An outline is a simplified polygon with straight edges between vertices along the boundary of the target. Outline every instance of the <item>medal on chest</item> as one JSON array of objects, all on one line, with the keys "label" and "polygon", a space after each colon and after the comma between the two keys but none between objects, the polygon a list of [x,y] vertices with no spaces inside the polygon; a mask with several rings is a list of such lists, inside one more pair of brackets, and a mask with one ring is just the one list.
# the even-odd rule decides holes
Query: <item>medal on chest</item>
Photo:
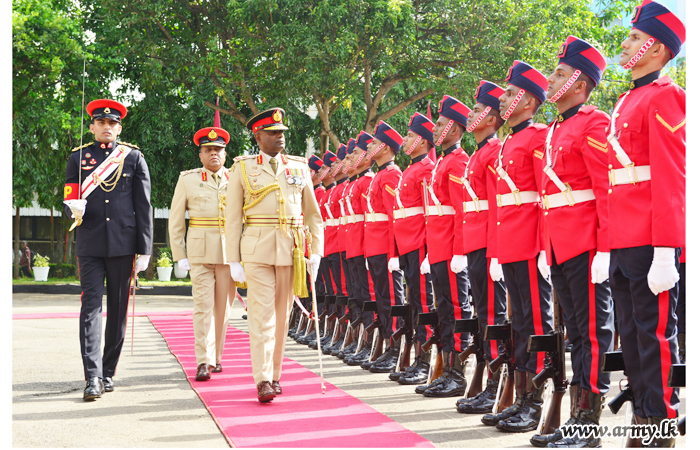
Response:
[{"label": "medal on chest", "polygon": [[306,176],[305,169],[299,168],[285,168],[285,174],[288,184],[290,185],[302,187],[305,185]]}]

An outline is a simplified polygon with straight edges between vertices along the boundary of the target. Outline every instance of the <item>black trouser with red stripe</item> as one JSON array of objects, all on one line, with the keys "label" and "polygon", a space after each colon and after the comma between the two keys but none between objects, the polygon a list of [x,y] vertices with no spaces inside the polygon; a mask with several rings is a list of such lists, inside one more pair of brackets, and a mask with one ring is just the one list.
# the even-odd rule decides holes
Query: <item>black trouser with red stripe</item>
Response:
[{"label": "black trouser with red stripe", "polygon": [[[331,265],[328,257],[323,257],[321,260],[319,270],[319,275],[317,278],[317,290],[319,286],[318,282],[320,281],[320,286],[324,289],[317,292],[317,297],[321,292],[325,295],[336,295],[335,290],[333,283],[333,279],[331,273]],[[318,305],[319,311],[320,312],[326,311],[328,309],[325,304],[321,305]]]},{"label": "black trouser with red stripe", "polygon": [[599,284],[592,284],[590,269],[596,250],[585,252],[560,264],[556,261],[556,256],[552,248],[552,260],[551,272],[552,282],[562,308],[564,322],[572,349],[570,353],[573,373],[571,383],[591,392],[603,394],[608,392],[610,385],[610,373],[601,372],[605,353],[613,350],[614,323],[612,298],[608,280]]},{"label": "black trouser with red stripe", "polygon": [[534,353],[527,352],[527,344],[530,336],[548,334],[553,328],[553,322],[551,292],[551,286],[542,276],[537,267],[537,259],[535,257],[528,260],[502,264],[505,284],[510,295],[515,343],[514,358],[516,370],[522,372],[539,373],[544,367],[545,352]]},{"label": "black trouser with red stripe", "polygon": [[383,254],[368,257],[369,272],[373,281],[380,325],[381,337],[387,340],[402,324],[399,322],[398,317],[390,317],[390,310],[392,305],[404,305],[403,276],[403,271],[399,271],[389,272],[387,254]]},{"label": "black trouser with red stripe", "polygon": [[454,333],[455,320],[472,318],[472,310],[468,298],[468,278],[466,269],[459,273],[454,273],[450,268],[450,261],[443,261],[430,265],[432,282],[436,300],[438,319],[440,326],[440,337],[442,344],[442,351],[447,352],[455,351],[462,352],[467,348],[470,337],[468,333]]},{"label": "black trouser with red stripe", "polygon": [[[353,283],[352,287],[359,306],[360,312],[364,301],[372,301],[371,289],[370,287],[372,283],[366,266],[365,257],[363,256],[359,256],[348,259],[349,270],[353,273],[352,279]],[[373,322],[374,315],[371,311],[362,313],[362,321],[365,327],[369,326]]]},{"label": "black trouser with red stripe", "polygon": [[[336,252],[328,256],[330,267],[335,288],[335,296],[348,296],[346,283],[347,271],[347,262],[344,257],[345,253]],[[344,307],[339,307],[333,306],[339,315],[343,314]]]},{"label": "black trouser with red stripe", "polygon": [[408,290],[407,297],[412,313],[412,321],[414,332],[413,341],[423,344],[432,335],[432,331],[429,326],[418,326],[418,313],[425,313],[433,311],[433,296],[431,279],[430,274],[420,275],[420,266],[426,255],[427,249],[427,245],[410,252],[399,257],[399,264],[404,273]]},{"label": "black trouser with red stripe", "polygon": [[[486,325],[502,325],[506,321],[507,309],[505,286],[502,281],[494,282],[489,273],[489,267],[491,259],[486,257],[486,247],[467,254],[468,262],[468,273],[472,297],[478,317],[480,328],[482,332],[482,340],[485,336]],[[498,356],[497,341],[483,341],[484,356],[487,361],[491,361]]]},{"label": "black trouser with red stripe", "polygon": [[[667,386],[670,365],[679,363],[675,311],[677,304],[679,289],[678,284],[669,290],[656,295],[652,293],[648,285],[647,277],[653,258],[653,246],[648,246],[611,250],[610,275],[610,283],[618,317],[620,338],[625,366],[635,398],[635,413],[641,417],[661,417],[674,418],[678,416],[679,401],[678,388],[671,388]],[[679,268],[680,249],[676,250],[676,268]]]},{"label": "black trouser with red stripe", "polygon": [[[80,344],[85,378],[94,377],[114,377],[125,336],[131,277],[134,263],[134,254],[115,257],[95,257],[79,256],[81,289],[82,289],[80,319]],[[102,304],[105,279],[107,292],[107,310],[104,353],[100,357],[102,328]]]}]

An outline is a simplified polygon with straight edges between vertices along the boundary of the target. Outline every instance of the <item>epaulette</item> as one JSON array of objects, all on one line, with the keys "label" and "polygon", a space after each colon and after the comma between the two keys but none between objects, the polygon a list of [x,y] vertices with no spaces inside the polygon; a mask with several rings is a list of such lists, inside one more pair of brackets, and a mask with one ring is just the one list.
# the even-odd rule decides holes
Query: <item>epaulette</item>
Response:
[{"label": "epaulette", "polygon": [[254,158],[257,156],[255,155],[242,155],[235,158],[234,157],[234,162],[242,161],[242,160]]},{"label": "epaulette", "polygon": [[87,147],[93,144],[95,142],[90,142],[88,143],[83,145],[72,149],[71,152],[74,152],[86,147]]},{"label": "epaulette", "polygon": [[285,155],[288,159],[304,163],[307,165],[308,165],[308,161],[306,158],[298,156],[290,155]]},{"label": "epaulette", "polygon": [[134,144],[129,143],[127,142],[117,141],[117,143],[121,145],[125,145],[133,148],[136,149],[140,150],[140,148]]},{"label": "epaulette", "polygon": [[184,171],[181,171],[180,174],[181,176],[186,175],[192,173],[201,173],[203,169],[204,168],[197,168],[195,169],[188,170]]}]

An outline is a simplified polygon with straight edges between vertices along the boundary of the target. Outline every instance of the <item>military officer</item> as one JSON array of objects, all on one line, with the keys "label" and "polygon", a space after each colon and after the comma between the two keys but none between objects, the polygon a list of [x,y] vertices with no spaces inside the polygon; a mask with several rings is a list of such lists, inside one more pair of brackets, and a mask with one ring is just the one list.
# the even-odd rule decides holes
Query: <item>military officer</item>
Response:
[{"label": "military officer", "polygon": [[[605,397],[610,385],[610,374],[602,371],[605,352],[612,351],[614,329],[613,306],[608,280],[609,262],[607,190],[607,154],[610,149],[605,135],[610,125],[610,116],[592,105],[584,106],[594,88],[600,81],[606,66],[605,57],[588,42],[570,35],[562,45],[558,58],[559,64],[548,79],[548,98],[557,105],[559,116],[549,127],[544,149],[542,180],[542,198],[544,226],[544,249],[551,267],[551,280],[564,313],[563,318],[572,348],[570,353],[573,373],[570,386],[571,414],[568,424],[599,424]],[[537,446],[544,446],[551,442],[558,447],[600,446],[600,437],[573,437],[562,440],[561,430],[549,435],[534,435],[530,441]]]},{"label": "military officer", "polygon": [[[238,282],[248,281],[248,320],[253,374],[259,402],[268,402],[283,392],[280,382],[285,343],[295,284],[304,284],[303,261],[306,244],[310,245],[308,269],[313,283],[316,279],[323,248],[323,234],[321,214],[314,194],[307,159],[281,154],[285,147],[284,130],[288,129],[283,123],[284,109],[272,108],[259,113],[249,119],[246,125],[253,133],[260,149],[260,154],[238,157],[232,171],[227,194],[226,223],[227,257],[231,266],[231,277]],[[304,226],[309,228],[308,237],[304,236]]]},{"label": "military officer", "polygon": [[[498,98],[505,92],[501,87],[488,81],[482,80],[475,94],[476,103],[468,116],[467,131],[474,134],[477,144],[477,149],[469,160],[464,173],[463,182],[465,187],[463,208],[465,215],[462,228],[464,251],[468,260],[468,273],[472,297],[477,314],[481,331],[489,325],[502,324],[506,318],[506,296],[504,283],[499,280],[494,281],[489,275],[488,268],[491,260],[495,258],[495,228],[489,228],[489,218],[495,217],[497,208],[496,193],[496,178],[494,165],[501,143],[496,134],[505,121],[500,116]],[[456,407],[459,412],[475,414],[490,412],[495,402],[498,380],[491,371],[487,370],[488,377],[486,389],[472,398],[459,400]],[[497,357],[497,342],[492,340],[482,342],[484,360],[488,363]]]},{"label": "military officer", "polygon": [[[116,140],[122,130],[121,120],[127,116],[127,107],[113,100],[101,99],[90,102],[85,109],[92,118],[90,130],[95,136],[95,141],[73,150],[67,161],[64,195],[65,213],[76,220],[76,254],[79,260],[81,276],[80,344],[86,382],[83,396],[85,400],[93,400],[114,389],[113,381],[125,334],[130,279],[135,268],[136,273],[146,269],[150,256],[153,238],[150,177],[148,167],[142,153],[136,146]],[[105,279],[107,287],[107,317],[104,352],[101,357],[102,301]]]},{"label": "military officer", "polygon": [[[222,372],[221,360],[223,352],[229,313],[228,296],[235,297],[235,285],[232,281],[224,253],[225,247],[225,201],[229,178],[229,170],[224,167],[226,156],[225,147],[231,138],[226,130],[216,127],[206,127],[196,132],[192,141],[199,147],[199,157],[204,167],[181,172],[171,204],[169,224],[169,233],[173,257],[182,270],[190,270],[194,306],[193,321],[197,366],[196,381],[207,381],[210,377],[210,372]],[[185,212],[189,212],[189,230],[186,229]]]},{"label": "military officer", "polygon": [[[675,311],[678,297],[679,259],[681,248],[685,246],[685,171],[686,95],[684,90],[661,72],[666,63],[677,55],[685,39],[685,27],[678,17],[661,4],[651,0],[645,0],[635,11],[629,36],[623,43],[620,65],[631,71],[633,81],[628,91],[622,95],[615,106],[608,137],[613,150],[608,152],[610,187],[608,191],[610,262],[610,283],[617,312],[624,362],[635,397],[635,413],[638,423],[660,424],[666,418],[677,418],[679,405],[678,389],[667,386],[670,365],[679,363]],[[650,446],[673,446],[676,438],[657,438]]]},{"label": "military officer", "polygon": [[[544,353],[527,353],[527,343],[530,335],[548,334],[553,328],[551,286],[545,277],[549,278],[541,240],[539,198],[538,194],[541,183],[541,159],[546,133],[546,125],[534,124],[532,119],[546,98],[547,79],[543,74],[525,62],[515,61],[509,70],[506,79],[508,85],[505,91],[499,98],[501,116],[507,121],[512,131],[506,138],[497,155],[497,210],[496,223],[488,224],[496,229],[497,261],[492,260],[490,270],[494,280],[503,277],[511,300],[515,345],[514,356],[515,366],[514,381],[517,398],[515,404],[498,414],[487,414],[481,419],[484,424],[496,426],[500,431],[517,432],[535,430],[541,415],[543,388],[535,388],[531,379],[544,368]],[[538,272],[538,259],[541,265]]]}]

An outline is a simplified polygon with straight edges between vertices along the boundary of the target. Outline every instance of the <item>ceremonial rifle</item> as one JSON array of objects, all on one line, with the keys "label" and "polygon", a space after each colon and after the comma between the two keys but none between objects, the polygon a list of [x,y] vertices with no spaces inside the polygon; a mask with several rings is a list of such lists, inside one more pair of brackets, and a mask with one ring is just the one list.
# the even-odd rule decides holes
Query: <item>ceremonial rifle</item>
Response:
[{"label": "ceremonial rifle", "polygon": [[514,332],[512,324],[512,311],[510,295],[507,295],[507,301],[508,321],[500,325],[490,325],[486,327],[485,336],[485,340],[501,340],[504,352],[499,352],[498,357],[489,363],[489,369],[491,373],[495,373],[501,367],[501,374],[492,413],[500,412],[512,405],[514,400],[514,373],[515,369],[514,356]]},{"label": "ceremonial rifle", "polygon": [[562,313],[556,292],[552,289],[554,321],[555,328],[547,335],[530,335],[526,351],[531,353],[540,352],[546,352],[547,358],[543,370],[533,378],[533,384],[537,389],[541,388],[548,379],[552,379],[554,390],[546,413],[542,412],[539,427],[539,434],[552,434],[560,426],[561,414],[561,403],[568,384],[565,368],[565,333]]},{"label": "ceremonial rifle", "polygon": [[[634,393],[627,378],[627,383],[624,387],[620,380],[620,393],[607,404],[613,414],[617,414],[618,412],[626,402],[629,402],[627,409],[625,422],[634,424],[637,424],[637,416],[631,413],[636,409]],[[603,365],[602,372],[608,372],[623,371],[623,375],[627,376],[623,356],[621,351],[615,351],[613,352],[608,352],[604,354]],[[627,437],[626,441],[623,447],[641,447],[642,443],[640,438]]]},{"label": "ceremonial rifle", "polygon": [[428,313],[420,313],[418,317],[418,325],[429,325],[433,328],[433,333],[429,339],[422,345],[422,352],[431,352],[429,373],[428,380],[428,384],[429,384],[442,375],[444,362],[439,350],[442,345],[440,336],[441,326],[439,322],[437,312],[430,312]]},{"label": "ceremonial rifle", "polygon": [[401,317],[403,320],[402,326],[391,336],[392,342],[395,342],[401,338],[400,353],[398,358],[395,372],[402,372],[411,364],[410,357],[410,352],[413,341],[413,336],[414,332],[411,320],[411,306],[407,304],[405,305],[397,305],[391,306],[390,313],[390,317]]},{"label": "ceremonial rifle", "polygon": [[365,331],[364,335],[360,337],[362,346],[359,342],[356,353],[359,353],[367,338],[372,333],[372,341],[369,361],[375,361],[381,354],[381,347],[379,336],[379,326],[380,324],[377,313],[378,309],[375,301],[364,301],[362,309],[363,312],[375,312],[373,322],[363,331]]},{"label": "ceremonial rifle", "polygon": [[467,361],[470,355],[474,355],[476,364],[472,368],[473,372],[468,389],[465,390],[465,398],[471,398],[483,391],[483,375],[486,364],[484,356],[483,341],[479,323],[477,316],[472,318],[455,320],[454,333],[470,333],[472,337],[471,341],[466,349],[458,355],[462,363]]}]

